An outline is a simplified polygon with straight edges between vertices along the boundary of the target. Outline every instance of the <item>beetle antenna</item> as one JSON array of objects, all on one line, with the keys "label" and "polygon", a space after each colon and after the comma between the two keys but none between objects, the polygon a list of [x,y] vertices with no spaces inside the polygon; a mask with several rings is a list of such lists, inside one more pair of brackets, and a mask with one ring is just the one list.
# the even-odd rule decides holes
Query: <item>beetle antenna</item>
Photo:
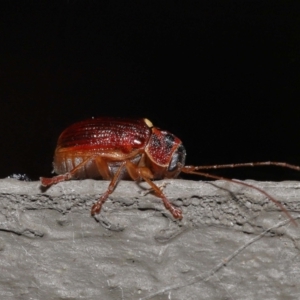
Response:
[{"label": "beetle antenna", "polygon": [[[196,171],[194,171],[201,168],[201,166],[197,167],[189,166],[187,166],[182,168],[181,172],[189,174],[193,174],[203,176],[203,177],[210,178],[218,180],[223,180],[229,182],[231,182],[245,186],[256,190],[267,197],[283,211],[295,226],[299,226],[298,225],[295,220],[281,203],[272,196],[263,190],[253,185],[240,181],[237,180],[224,177]],[[244,166],[249,164],[247,163],[243,164],[238,164]],[[290,166],[297,167],[297,166],[290,165]]]},{"label": "beetle antenna", "polygon": [[269,161],[265,162],[257,162],[243,163],[227,164],[215,165],[201,166],[197,166],[193,167],[193,170],[200,170],[215,169],[228,168],[247,167],[266,166],[274,166],[292,169],[298,171],[300,171],[300,166],[290,164],[283,162],[276,162]]}]

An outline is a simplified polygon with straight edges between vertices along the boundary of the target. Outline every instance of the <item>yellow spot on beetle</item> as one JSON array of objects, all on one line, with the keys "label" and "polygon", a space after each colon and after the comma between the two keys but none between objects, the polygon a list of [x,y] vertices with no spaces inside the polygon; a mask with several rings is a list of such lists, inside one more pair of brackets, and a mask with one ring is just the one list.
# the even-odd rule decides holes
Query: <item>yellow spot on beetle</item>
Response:
[{"label": "yellow spot on beetle", "polygon": [[146,124],[149,128],[152,128],[153,127],[153,123],[149,120],[150,119],[144,118],[144,120]]}]

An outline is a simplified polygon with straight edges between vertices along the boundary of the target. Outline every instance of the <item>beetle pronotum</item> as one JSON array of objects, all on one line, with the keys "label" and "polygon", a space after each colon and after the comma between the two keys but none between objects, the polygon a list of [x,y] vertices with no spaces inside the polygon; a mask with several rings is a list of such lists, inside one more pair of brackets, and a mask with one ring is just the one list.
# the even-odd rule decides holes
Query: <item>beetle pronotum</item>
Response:
[{"label": "beetle pronotum", "polygon": [[255,189],[266,196],[284,211],[287,216],[295,223],[293,218],[280,202],[263,190],[247,183],[202,172],[200,170],[241,167],[268,166],[272,165],[289,168],[299,171],[300,167],[282,162],[264,162],[203,166],[185,166],[186,151],[180,139],[168,132],[155,127],[148,119],[127,119],[103,117],[89,119],[72,125],[64,130],[59,137],[55,151],[53,164],[54,172],[61,175],[50,178],[40,177],[42,186],[47,187],[71,179],[100,178],[111,181],[108,188],[100,198],[92,207],[91,211],[92,215],[100,213],[101,207],[121,179],[131,179],[135,181],[145,180],[151,187],[157,196],[161,198],[165,206],[176,219],[182,219],[182,211],[171,204],[162,191],[152,180],[167,178],[176,178],[181,173],[194,174],[214,179],[220,179],[239,184]]}]

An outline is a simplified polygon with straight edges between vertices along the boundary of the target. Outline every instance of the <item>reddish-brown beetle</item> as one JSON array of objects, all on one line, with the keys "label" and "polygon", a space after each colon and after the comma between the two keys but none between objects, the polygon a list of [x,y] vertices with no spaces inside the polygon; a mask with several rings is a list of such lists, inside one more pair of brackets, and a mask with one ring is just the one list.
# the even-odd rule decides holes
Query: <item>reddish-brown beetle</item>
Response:
[{"label": "reddish-brown beetle", "polygon": [[295,222],[286,209],[278,201],[261,189],[246,183],[235,180],[200,172],[198,170],[240,167],[274,165],[294,169],[299,171],[300,167],[280,162],[265,162],[207,166],[185,166],[186,151],[180,139],[167,131],[163,131],[156,127],[147,119],[123,119],[103,117],[89,119],[72,125],[63,131],[58,140],[53,163],[55,173],[62,174],[51,178],[40,178],[42,185],[46,187],[71,179],[100,178],[110,181],[108,189],[92,207],[91,211],[92,215],[99,213],[103,204],[121,179],[131,179],[135,181],[145,180],[151,187],[157,196],[161,198],[166,208],[170,211],[174,218],[181,219],[183,214],[180,209],[173,206],[166,197],[160,188],[152,182],[152,180],[166,178],[175,178],[182,172],[190,174],[195,174],[215,179],[222,179],[256,189],[266,196],[283,210],[291,220]]}]

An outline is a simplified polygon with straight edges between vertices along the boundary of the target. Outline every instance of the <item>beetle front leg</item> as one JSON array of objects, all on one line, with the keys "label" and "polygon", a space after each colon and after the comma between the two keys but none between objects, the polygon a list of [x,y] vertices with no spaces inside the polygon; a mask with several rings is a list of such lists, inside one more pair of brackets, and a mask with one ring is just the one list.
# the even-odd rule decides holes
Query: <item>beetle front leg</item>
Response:
[{"label": "beetle front leg", "polygon": [[155,185],[150,179],[142,175],[143,171],[142,169],[141,171],[141,175],[144,180],[152,187],[155,192],[157,196],[161,198],[163,202],[165,207],[169,210],[175,219],[182,219],[182,213],[181,209],[174,207],[166,197],[163,193],[160,188]]},{"label": "beetle front leg", "polygon": [[133,180],[137,181],[142,178],[143,179],[149,184],[154,191],[157,196],[161,198],[163,202],[165,207],[169,210],[175,219],[182,219],[182,213],[181,209],[174,207],[166,197],[160,188],[151,181],[152,178],[153,180],[153,175],[149,168],[145,167],[138,167],[131,162],[130,161],[126,161],[126,167],[129,174]]}]

